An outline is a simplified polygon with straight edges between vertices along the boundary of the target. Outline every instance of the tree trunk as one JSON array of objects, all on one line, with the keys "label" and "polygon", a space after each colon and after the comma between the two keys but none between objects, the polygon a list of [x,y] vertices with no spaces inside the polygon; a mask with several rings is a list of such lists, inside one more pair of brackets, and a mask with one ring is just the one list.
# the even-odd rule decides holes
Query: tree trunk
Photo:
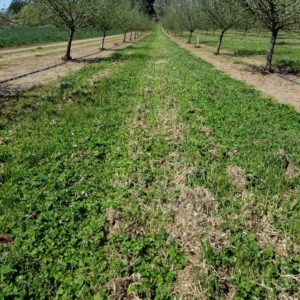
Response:
[{"label": "tree trunk", "polygon": [[103,34],[102,41],[102,45],[100,50],[105,50],[105,46],[104,48],[105,44],[106,32],[104,29]]},{"label": "tree trunk", "polygon": [[70,30],[69,38],[68,43],[66,54],[64,58],[62,59],[65,60],[72,60],[71,53],[71,51],[72,43],[75,31],[75,27],[71,27]]},{"label": "tree trunk", "polygon": [[193,31],[190,31],[190,33],[189,38],[187,43],[190,44],[192,40]]},{"label": "tree trunk", "polygon": [[133,32],[131,30],[130,37],[130,41],[132,41]]},{"label": "tree trunk", "polygon": [[124,37],[123,42],[126,43],[126,38],[127,32],[124,32]]},{"label": "tree trunk", "polygon": [[216,53],[214,54],[219,55],[220,53],[220,51],[221,47],[223,38],[226,31],[224,30],[223,30],[220,35],[218,44]]},{"label": "tree trunk", "polygon": [[276,43],[278,35],[279,30],[277,29],[276,29],[272,31],[272,34],[270,42],[269,50],[268,54],[266,58],[266,65],[265,70],[270,71],[271,71],[272,67],[272,63],[273,59],[274,50]]}]

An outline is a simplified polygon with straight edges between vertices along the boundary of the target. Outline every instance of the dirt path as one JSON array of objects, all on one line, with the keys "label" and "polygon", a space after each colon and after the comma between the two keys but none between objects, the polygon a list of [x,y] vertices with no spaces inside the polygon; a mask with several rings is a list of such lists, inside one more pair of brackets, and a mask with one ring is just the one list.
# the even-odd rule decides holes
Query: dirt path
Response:
[{"label": "dirt path", "polygon": [[[227,74],[234,79],[241,81],[250,85],[261,92],[265,95],[271,97],[275,100],[281,103],[287,104],[294,107],[298,111],[300,111],[300,85],[279,77],[274,74],[269,74],[265,75],[254,71],[251,65],[260,65],[262,62],[248,58],[235,58],[231,57],[227,54],[218,56],[214,55],[213,47],[203,46],[200,48],[195,48],[195,45],[187,43],[181,39],[177,39],[167,34],[175,43],[188,50],[193,54],[212,64],[217,69]],[[300,77],[293,76],[292,80],[298,81]]]},{"label": "dirt path", "polygon": [[[48,44],[40,47],[28,47],[20,49],[13,49],[0,51],[0,80],[4,80],[8,79],[37,70],[41,70],[41,72],[28,76],[0,85],[1,96],[13,95],[20,91],[26,90],[45,83],[58,77],[66,74],[72,71],[80,69],[85,64],[99,58],[109,57],[115,50],[123,49],[133,43],[123,43],[120,35],[108,37],[106,41],[106,46],[107,50],[101,51],[99,49],[100,39],[92,39],[75,41],[73,46],[72,55],[75,60],[62,64],[61,58],[64,54],[65,50],[65,43]],[[50,67],[57,64],[57,67]],[[49,67],[47,70],[42,70]]]},{"label": "dirt path", "polygon": [[[38,48],[27,51],[9,53],[5,53],[1,55],[0,62],[4,62],[4,63],[9,60],[21,59],[25,58],[34,57],[41,57],[47,55],[65,51],[66,47],[65,45],[61,45],[63,46],[52,47]],[[74,44],[72,47],[72,52],[73,54],[75,49],[76,50],[89,47],[90,46],[98,46],[99,48],[99,41],[89,41],[85,43],[78,44]]]}]

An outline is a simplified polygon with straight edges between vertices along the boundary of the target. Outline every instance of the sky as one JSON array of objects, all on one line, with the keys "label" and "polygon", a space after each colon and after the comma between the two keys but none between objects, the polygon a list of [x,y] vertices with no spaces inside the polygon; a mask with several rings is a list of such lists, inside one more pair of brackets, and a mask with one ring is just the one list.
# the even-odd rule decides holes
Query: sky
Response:
[{"label": "sky", "polygon": [[12,0],[0,0],[0,9],[7,8],[9,5],[11,1]]}]

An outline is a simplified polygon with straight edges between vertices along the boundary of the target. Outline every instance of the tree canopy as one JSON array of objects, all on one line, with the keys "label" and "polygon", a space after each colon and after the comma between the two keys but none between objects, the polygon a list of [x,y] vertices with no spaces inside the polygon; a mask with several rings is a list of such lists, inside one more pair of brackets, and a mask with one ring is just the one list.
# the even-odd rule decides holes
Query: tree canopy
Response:
[{"label": "tree canopy", "polygon": [[31,0],[12,0],[11,4],[9,5],[8,10],[11,13],[18,14],[22,9],[24,7],[32,2]]}]

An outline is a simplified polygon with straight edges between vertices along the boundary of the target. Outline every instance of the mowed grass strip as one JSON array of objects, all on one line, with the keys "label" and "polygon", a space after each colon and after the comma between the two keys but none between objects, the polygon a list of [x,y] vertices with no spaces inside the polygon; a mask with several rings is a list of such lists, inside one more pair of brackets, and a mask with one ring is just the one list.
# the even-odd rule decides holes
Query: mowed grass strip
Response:
[{"label": "mowed grass strip", "polygon": [[[68,41],[68,31],[59,29],[55,27],[51,26],[42,26],[30,27],[24,26],[22,27],[16,27],[5,29],[0,31],[0,48],[21,46],[24,45],[31,45],[47,43],[63,41]],[[94,30],[90,31],[83,31],[81,30],[75,33],[75,40],[93,38],[99,37],[100,38],[101,34]],[[109,35],[115,34],[117,32],[110,32]]]},{"label": "mowed grass strip", "polygon": [[3,298],[84,298],[131,297],[167,299],[179,296],[217,299],[221,297],[254,298],[299,297],[300,254],[299,250],[300,232],[299,168],[300,162],[300,115],[287,106],[276,104],[246,86],[227,77],[171,42],[157,29],[152,35],[136,45],[121,51],[109,60],[86,68],[65,79],[59,86],[32,92],[20,99],[17,106],[6,105],[2,111],[1,136],[1,217],[0,222],[1,244],[1,273],[0,290]]}]

